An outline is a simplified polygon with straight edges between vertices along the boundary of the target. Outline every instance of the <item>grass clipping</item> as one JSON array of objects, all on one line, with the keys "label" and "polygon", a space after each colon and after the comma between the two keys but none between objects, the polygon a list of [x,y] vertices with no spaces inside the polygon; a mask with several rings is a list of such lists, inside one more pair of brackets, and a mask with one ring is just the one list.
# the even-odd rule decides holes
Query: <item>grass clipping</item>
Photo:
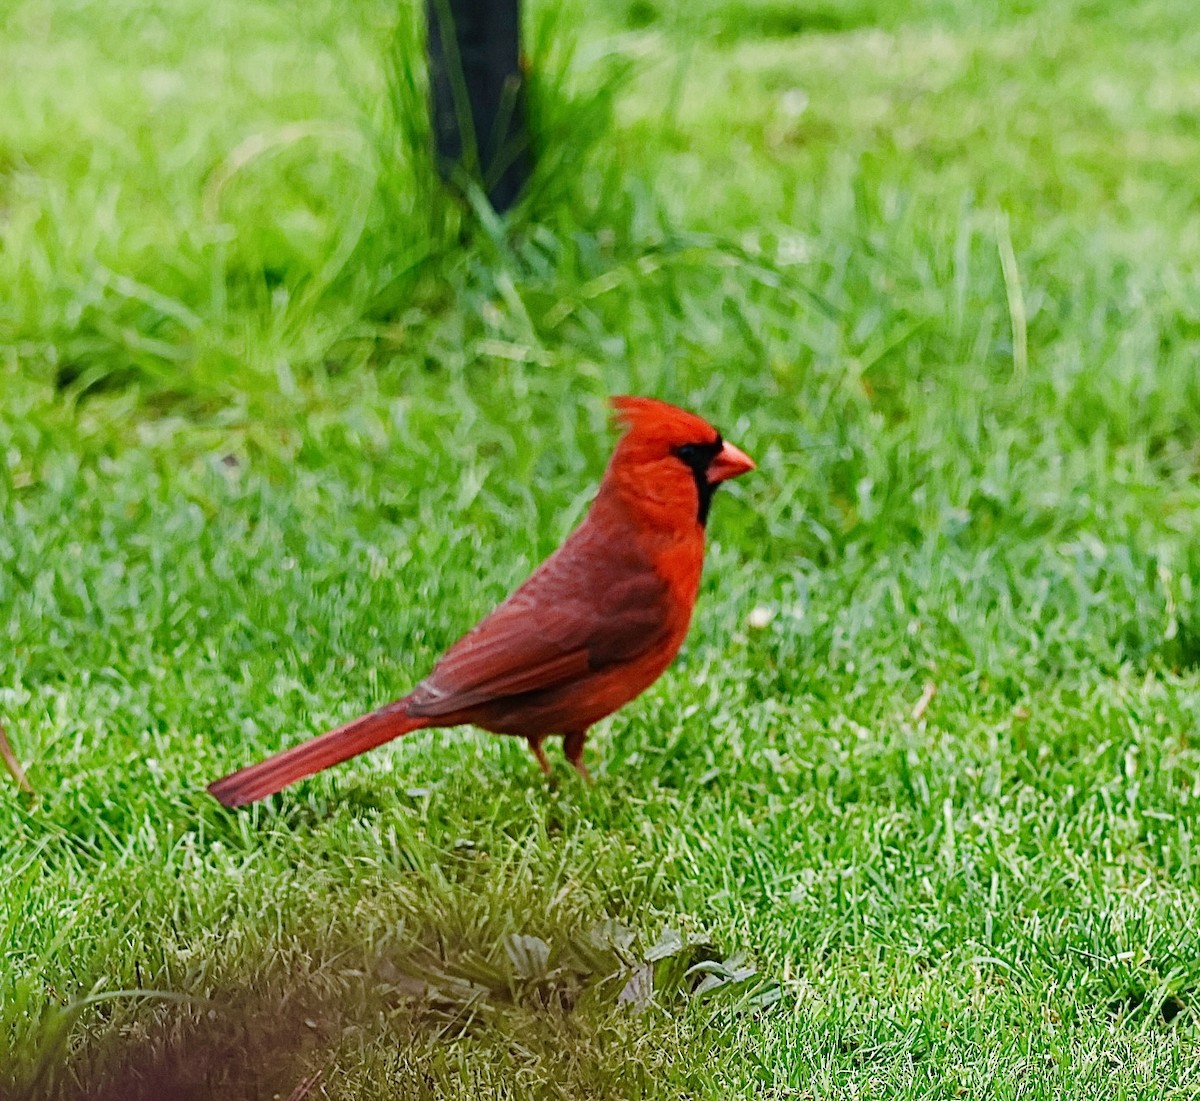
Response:
[{"label": "grass clipping", "polygon": [[14,779],[21,791],[32,795],[33,790],[14,752],[2,723],[0,723],[0,754],[7,769]]}]

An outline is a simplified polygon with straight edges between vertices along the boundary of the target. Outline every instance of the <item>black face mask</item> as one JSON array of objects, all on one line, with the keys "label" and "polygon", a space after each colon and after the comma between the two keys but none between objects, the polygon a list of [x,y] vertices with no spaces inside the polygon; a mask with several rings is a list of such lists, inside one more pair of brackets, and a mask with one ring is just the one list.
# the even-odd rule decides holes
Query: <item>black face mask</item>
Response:
[{"label": "black face mask", "polygon": [[708,467],[724,447],[723,439],[718,435],[714,442],[699,444],[688,444],[675,448],[673,453],[690,469],[696,485],[699,499],[698,520],[701,525],[706,525],[713,495],[718,487],[717,483],[709,482],[707,475]]}]

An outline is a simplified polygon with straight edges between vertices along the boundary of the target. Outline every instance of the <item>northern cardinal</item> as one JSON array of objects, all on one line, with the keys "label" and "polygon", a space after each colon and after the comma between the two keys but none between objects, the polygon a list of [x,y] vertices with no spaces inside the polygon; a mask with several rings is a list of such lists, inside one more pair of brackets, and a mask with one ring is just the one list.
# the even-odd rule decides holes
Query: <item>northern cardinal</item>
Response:
[{"label": "northern cardinal", "polygon": [[446,652],[430,674],[406,697],[312,740],[213,782],[208,789],[227,808],[255,802],[301,779],[419,728],[473,724],[492,732],[525,737],[543,772],[551,771],[541,744],[548,735],[563,734],[566,759],[587,779],[582,750],[590,727],[640,694],[662,674],[678,652],[688,629],[701,577],[705,525],[714,492],[722,482],[755,469],[753,461],[699,417],[658,400],[638,397],[617,397],[611,402],[625,427],[586,519],[520,588]]}]

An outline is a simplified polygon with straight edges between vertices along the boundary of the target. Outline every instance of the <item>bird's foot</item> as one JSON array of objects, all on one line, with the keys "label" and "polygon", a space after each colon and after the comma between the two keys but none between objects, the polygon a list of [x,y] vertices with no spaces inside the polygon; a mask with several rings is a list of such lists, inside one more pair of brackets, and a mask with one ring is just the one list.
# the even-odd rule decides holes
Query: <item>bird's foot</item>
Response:
[{"label": "bird's foot", "polygon": [[583,760],[583,752],[587,734],[587,730],[567,734],[564,738],[564,753],[567,759],[582,779],[589,785],[594,782]]},{"label": "bird's foot", "polygon": [[544,775],[548,777],[552,776],[552,770],[549,762],[542,747],[542,737],[530,737],[527,739],[530,748],[535,757],[540,768]]}]

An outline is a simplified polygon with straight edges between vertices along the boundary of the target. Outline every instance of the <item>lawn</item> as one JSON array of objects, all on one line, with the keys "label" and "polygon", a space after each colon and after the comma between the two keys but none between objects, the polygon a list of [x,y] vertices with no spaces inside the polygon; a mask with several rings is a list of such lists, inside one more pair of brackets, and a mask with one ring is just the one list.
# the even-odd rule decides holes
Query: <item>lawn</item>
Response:
[{"label": "lawn", "polygon": [[[436,193],[411,143],[413,14],[389,1],[9,0],[0,24],[0,513],[0,715],[36,795],[0,779],[0,1098],[39,1098],[1192,1098],[1200,1088],[1200,739],[1200,26],[1191,0],[841,0],[635,0],[609,7],[539,0],[528,13],[541,160],[532,199],[507,225]],[[522,743],[468,730],[420,732],[236,814],[203,793],[208,780],[400,695],[580,520],[611,447],[607,394],[651,393],[702,411],[760,465],[714,502],[703,596],[684,652],[659,684],[593,733],[586,788],[553,747],[549,786]]]}]

